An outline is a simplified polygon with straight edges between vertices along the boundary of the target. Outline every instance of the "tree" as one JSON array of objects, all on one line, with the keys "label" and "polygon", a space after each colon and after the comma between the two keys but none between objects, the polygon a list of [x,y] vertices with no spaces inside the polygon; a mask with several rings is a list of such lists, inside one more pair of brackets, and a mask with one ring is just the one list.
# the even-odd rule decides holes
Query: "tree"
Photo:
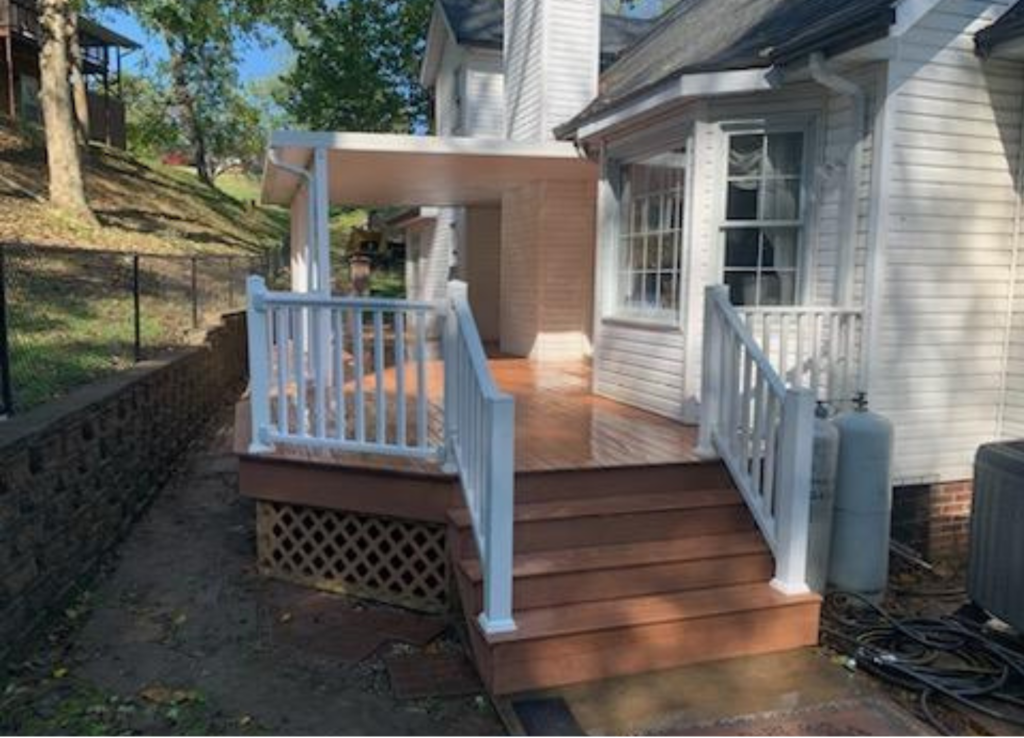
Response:
[{"label": "tree", "polygon": [[399,132],[425,128],[429,120],[429,99],[418,83],[418,70],[423,51],[432,5],[431,0],[346,0],[323,8],[307,23],[305,38],[294,40],[297,54],[294,69],[283,77],[281,104],[293,118],[310,128],[380,132]]},{"label": "tree", "polygon": [[50,204],[89,220],[94,220],[85,195],[81,156],[76,136],[71,89],[69,82],[70,67],[69,58],[68,30],[71,25],[70,18],[75,9],[71,7],[70,0],[39,0],[39,15],[41,34],[40,67],[40,96],[45,132],[49,178]]},{"label": "tree", "polygon": [[126,134],[128,149],[135,154],[148,157],[157,157],[166,153],[187,148],[189,143],[173,113],[173,102],[164,74],[122,74],[122,87],[126,110]]}]

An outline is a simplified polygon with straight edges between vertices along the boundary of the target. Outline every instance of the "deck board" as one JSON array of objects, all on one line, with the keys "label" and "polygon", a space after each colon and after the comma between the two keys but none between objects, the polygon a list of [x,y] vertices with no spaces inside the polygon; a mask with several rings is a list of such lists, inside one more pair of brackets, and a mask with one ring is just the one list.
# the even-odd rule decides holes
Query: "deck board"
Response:
[{"label": "deck board", "polygon": [[[591,389],[591,369],[586,362],[540,363],[518,358],[496,357],[489,361],[497,385],[515,398],[516,472],[531,472],[695,463],[701,461],[695,452],[696,428],[592,394]],[[437,462],[299,447],[279,444],[268,456],[309,463],[443,475]],[[431,366],[427,384],[431,401],[430,436],[436,442],[441,431],[440,403],[443,383],[439,366]],[[395,369],[388,369],[386,379],[389,436],[394,434]],[[372,431],[375,414],[372,378],[366,379],[367,427]],[[248,437],[248,407],[239,412],[239,451],[243,453]],[[414,386],[406,381],[407,393]]]}]

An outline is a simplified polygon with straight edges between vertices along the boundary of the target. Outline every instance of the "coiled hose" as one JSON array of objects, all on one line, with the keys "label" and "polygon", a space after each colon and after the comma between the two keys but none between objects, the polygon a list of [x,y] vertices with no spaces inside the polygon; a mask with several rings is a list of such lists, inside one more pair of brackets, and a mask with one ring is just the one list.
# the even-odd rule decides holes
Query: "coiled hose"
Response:
[{"label": "coiled hose", "polygon": [[960,711],[972,711],[1024,728],[1024,713],[1006,712],[1007,707],[1024,709],[1020,691],[1024,681],[1024,644],[987,630],[981,624],[963,616],[897,618],[865,598],[853,593],[835,592],[826,597],[823,609],[822,635],[826,643],[842,653],[855,659],[858,667],[883,680],[917,694],[921,715],[944,736],[959,733],[942,722],[933,708],[938,704]]}]

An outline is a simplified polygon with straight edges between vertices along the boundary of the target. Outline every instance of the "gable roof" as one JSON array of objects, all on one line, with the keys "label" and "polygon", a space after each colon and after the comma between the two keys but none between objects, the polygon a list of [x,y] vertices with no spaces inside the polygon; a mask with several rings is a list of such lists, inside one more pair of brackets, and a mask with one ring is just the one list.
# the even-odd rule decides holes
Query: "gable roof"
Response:
[{"label": "gable roof", "polygon": [[[439,0],[439,5],[456,40],[460,45],[501,50],[503,43],[504,7],[502,0]],[[602,18],[601,35],[601,51],[602,59],[609,62],[626,48],[654,26],[654,22],[650,20],[604,14]]]},{"label": "gable roof", "polygon": [[977,33],[975,37],[976,50],[981,56],[986,57],[996,52],[997,48],[1009,42],[1021,39],[1024,35],[1024,0],[1021,0],[1004,12],[994,23]]},{"label": "gable roof", "polygon": [[664,15],[650,32],[622,54],[602,75],[597,98],[578,116],[560,128],[559,134],[570,133],[585,122],[642,94],[662,83],[685,74],[771,67],[817,51],[833,54],[885,36],[894,20],[894,0],[845,0],[841,4],[831,0],[679,0],[678,4]]}]

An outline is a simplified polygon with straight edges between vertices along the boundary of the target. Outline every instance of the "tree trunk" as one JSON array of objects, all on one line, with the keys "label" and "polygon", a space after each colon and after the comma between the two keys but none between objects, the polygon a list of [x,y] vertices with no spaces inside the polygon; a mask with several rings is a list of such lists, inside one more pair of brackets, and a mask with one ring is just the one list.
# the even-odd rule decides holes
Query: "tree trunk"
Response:
[{"label": "tree trunk", "polygon": [[90,126],[88,102],[88,95],[84,73],[83,51],[79,41],[78,32],[78,13],[72,10],[68,13],[67,36],[68,50],[71,69],[70,78],[71,82],[74,108],[79,143],[83,148],[83,153],[87,154],[87,148],[90,138]]},{"label": "tree trunk", "polygon": [[86,200],[80,153],[76,139],[69,71],[68,48],[66,34],[68,25],[69,9],[68,0],[41,0],[39,6],[42,43],[40,54],[40,67],[41,81],[40,98],[44,123],[49,175],[50,204],[91,220],[95,220]]},{"label": "tree trunk", "polygon": [[173,51],[175,47],[170,41],[167,46],[172,49],[171,58],[171,73],[174,96],[182,112],[191,143],[195,170],[200,181],[212,187],[213,179],[210,173],[205,131],[196,108],[196,101],[189,87],[186,55],[191,53],[187,41],[182,40],[180,49]]}]

